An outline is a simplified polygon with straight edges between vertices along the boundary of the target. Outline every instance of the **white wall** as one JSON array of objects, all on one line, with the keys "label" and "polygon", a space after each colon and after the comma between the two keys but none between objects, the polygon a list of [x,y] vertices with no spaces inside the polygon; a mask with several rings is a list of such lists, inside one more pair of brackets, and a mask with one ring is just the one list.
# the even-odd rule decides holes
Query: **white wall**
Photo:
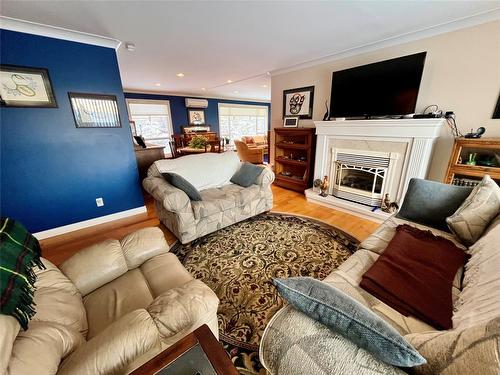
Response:
[{"label": "white wall", "polygon": [[[500,137],[500,120],[491,119],[500,91],[500,20],[477,26],[366,53],[278,75],[273,75],[271,101],[272,115],[271,124],[273,128],[282,126],[283,90],[311,85],[315,86],[313,120],[302,120],[299,125],[307,127],[314,126],[312,121],[322,119],[325,112],[325,101],[330,99],[332,72],[356,66],[393,58],[418,52],[427,51],[427,55],[416,110],[421,111],[429,104],[437,104],[442,110],[454,110],[460,130],[465,133],[480,126],[486,126],[486,136]],[[437,142],[428,178],[440,181],[444,178],[453,143],[453,138],[448,128],[445,128]]]}]

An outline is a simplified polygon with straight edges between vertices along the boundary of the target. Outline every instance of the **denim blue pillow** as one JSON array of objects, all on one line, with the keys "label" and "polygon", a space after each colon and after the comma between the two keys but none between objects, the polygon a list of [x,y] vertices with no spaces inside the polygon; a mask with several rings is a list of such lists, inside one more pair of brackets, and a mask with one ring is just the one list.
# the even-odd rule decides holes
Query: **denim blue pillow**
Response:
[{"label": "denim blue pillow", "polygon": [[305,277],[295,277],[286,279],[274,279],[273,282],[281,296],[294,307],[313,319],[323,324],[369,352],[382,361],[395,366],[404,367],[412,367],[426,363],[425,359],[392,327],[381,318],[360,303],[341,291],[313,278]]},{"label": "denim blue pillow", "polygon": [[263,167],[260,167],[247,162],[244,162],[236,173],[231,177],[230,182],[246,188],[252,185],[264,170]]},{"label": "denim blue pillow", "polygon": [[202,198],[198,190],[188,181],[181,176],[177,174],[168,172],[169,173],[162,173],[165,180],[173,186],[185,192],[188,196],[191,201],[201,201]]}]

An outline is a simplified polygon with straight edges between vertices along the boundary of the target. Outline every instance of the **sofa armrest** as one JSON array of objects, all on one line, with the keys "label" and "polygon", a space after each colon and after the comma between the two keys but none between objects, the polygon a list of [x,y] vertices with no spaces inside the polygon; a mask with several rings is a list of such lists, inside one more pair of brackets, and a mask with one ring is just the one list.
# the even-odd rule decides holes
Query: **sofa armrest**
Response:
[{"label": "sofa armrest", "polygon": [[96,336],[80,346],[67,358],[63,362],[58,371],[58,375],[73,374],[93,374],[98,375],[123,373],[127,366],[138,357],[155,348],[159,348],[160,346],[158,331],[152,318],[148,312],[142,308],[129,313],[117,320]]},{"label": "sofa armrest", "polygon": [[371,374],[404,375],[403,371],[379,360],[367,351],[359,347],[339,334],[288,305],[276,313],[267,326],[261,340],[259,356],[262,364],[271,374],[337,374],[341,375],[358,374]]},{"label": "sofa armrest", "polygon": [[162,177],[155,176],[151,176],[144,179],[143,184],[144,189],[153,196],[156,201],[161,202],[166,209],[171,212],[180,213],[192,212],[191,202],[186,193],[170,184]]},{"label": "sofa armrest", "polygon": [[263,171],[256,180],[254,184],[260,185],[263,187],[267,187],[272,184],[275,178],[275,174],[274,173],[269,167],[265,167]]},{"label": "sofa armrest", "polygon": [[426,364],[413,368],[413,373],[418,375],[445,374],[472,374],[476,373],[487,374],[497,374],[500,367],[500,360],[498,352],[498,344],[500,333],[500,317],[497,317],[488,322],[465,328],[445,331],[434,331],[409,334],[404,336],[410,344],[414,346],[427,360]]},{"label": "sofa armrest", "polygon": [[212,318],[216,316],[219,300],[215,294],[209,287],[199,280],[194,279],[181,286],[169,290],[156,297],[153,301],[146,309],[153,319],[160,334],[161,339],[165,340],[181,332],[190,332],[198,326],[209,322]]}]

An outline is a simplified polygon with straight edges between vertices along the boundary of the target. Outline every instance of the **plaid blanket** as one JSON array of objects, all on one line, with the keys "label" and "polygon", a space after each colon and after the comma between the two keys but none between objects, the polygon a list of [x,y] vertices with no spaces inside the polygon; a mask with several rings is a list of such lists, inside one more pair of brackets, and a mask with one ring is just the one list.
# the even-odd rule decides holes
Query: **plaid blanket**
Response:
[{"label": "plaid blanket", "polygon": [[33,236],[19,223],[11,219],[3,218],[0,221],[0,313],[13,316],[18,320],[23,329],[27,329],[29,321],[35,313],[33,300],[34,284],[36,280],[36,276],[32,268],[36,265],[41,269],[45,268],[40,259],[41,250],[38,240]]}]

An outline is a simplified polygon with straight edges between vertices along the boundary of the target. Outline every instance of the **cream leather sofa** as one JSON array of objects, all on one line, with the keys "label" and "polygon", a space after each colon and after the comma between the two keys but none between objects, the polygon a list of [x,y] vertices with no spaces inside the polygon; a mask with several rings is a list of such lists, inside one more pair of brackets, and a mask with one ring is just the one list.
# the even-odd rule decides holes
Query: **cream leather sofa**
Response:
[{"label": "cream leather sofa", "polygon": [[[454,327],[446,331],[440,331],[413,316],[404,316],[363,289],[359,285],[363,275],[379,257],[394,236],[398,225],[407,224],[424,230],[428,230],[453,242],[460,248],[466,249],[454,235],[422,224],[418,224],[400,217],[390,217],[377,230],[360,244],[357,251],[322,281],[349,295],[385,320],[410,342],[427,360],[429,364],[409,370],[411,374],[440,375],[470,374],[495,375],[500,374],[500,311],[495,311],[499,298],[498,289],[479,297],[490,304],[491,318],[487,321],[477,321],[478,317],[472,312],[469,324],[456,324],[455,313],[465,313],[477,296],[474,291],[484,283],[483,279],[491,280],[500,278],[497,267],[500,257],[488,261],[493,261],[494,274],[489,274],[481,269],[487,261],[483,261],[463,271],[463,285],[462,281],[462,270],[457,272],[452,289],[454,305]],[[268,324],[261,340],[260,357],[262,364],[269,370],[270,374],[304,375],[309,374],[349,374],[371,375],[375,374],[404,375],[405,371],[382,362],[369,353],[320,323],[310,318],[288,305],[277,312]],[[492,222],[480,241],[483,251],[488,247],[492,248],[499,238],[500,212],[496,219]],[[478,282],[476,275],[484,274]],[[415,204],[416,209],[426,206]]]},{"label": "cream leather sofa", "polygon": [[218,298],[206,285],[192,277],[184,268],[174,254],[170,253],[162,231],[158,228],[146,228],[133,233],[120,240],[108,240],[90,247],[77,253],[58,268],[43,258],[46,270],[37,270],[36,292],[33,299],[36,304],[36,314],[30,323],[27,331],[20,330],[18,322],[12,316],[0,315],[0,373],[17,375],[28,374],[124,374],[135,368],[201,325],[207,324],[217,338],[218,334],[217,316]]},{"label": "cream leather sofa", "polygon": [[[254,184],[245,188],[230,182],[231,177],[239,169],[242,164],[235,152],[229,151],[221,154],[211,153],[199,155],[190,155],[175,159],[157,161],[148,169],[148,176],[143,182],[143,187],[155,200],[156,213],[162,223],[184,244],[237,222],[244,220],[271,209],[273,205],[273,197],[271,185],[274,180],[274,174],[271,169],[265,168]],[[178,173],[199,190],[202,201],[191,201],[185,192],[169,184],[161,175],[166,172]]]}]

